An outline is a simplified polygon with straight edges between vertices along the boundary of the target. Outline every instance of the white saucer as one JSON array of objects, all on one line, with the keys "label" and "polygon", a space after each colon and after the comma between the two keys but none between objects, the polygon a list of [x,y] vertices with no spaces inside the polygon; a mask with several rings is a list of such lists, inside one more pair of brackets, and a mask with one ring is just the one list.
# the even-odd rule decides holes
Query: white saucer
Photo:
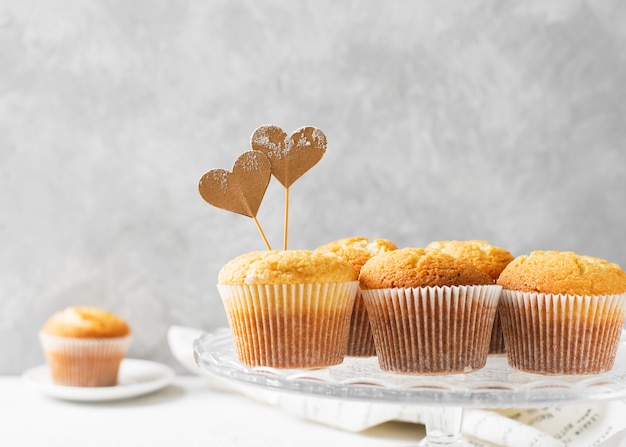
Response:
[{"label": "white saucer", "polygon": [[108,387],[80,387],[57,385],[53,383],[48,366],[42,365],[29,369],[22,374],[23,381],[32,387],[49,396],[67,400],[92,402],[122,399],[143,395],[160,389],[171,383],[175,376],[174,370],[166,365],[151,361],[136,359],[123,359],[120,367],[117,385]]}]

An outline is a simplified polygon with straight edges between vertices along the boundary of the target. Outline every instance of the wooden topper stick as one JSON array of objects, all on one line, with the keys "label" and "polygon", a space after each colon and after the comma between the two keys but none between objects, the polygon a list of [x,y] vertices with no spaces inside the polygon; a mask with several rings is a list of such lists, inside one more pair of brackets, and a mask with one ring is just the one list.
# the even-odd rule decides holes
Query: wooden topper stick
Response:
[{"label": "wooden topper stick", "polygon": [[268,250],[272,250],[272,249],[260,225],[255,215],[254,217],[252,217],[261,236]]},{"label": "wooden topper stick", "polygon": [[290,188],[286,186],[285,191],[285,203],[284,224],[284,228],[283,249],[287,251],[288,239],[288,231],[289,209],[289,194]]},{"label": "wooden topper stick", "polygon": [[290,186],[321,159],[325,152],[327,145],[327,140],[325,134],[317,128],[309,126],[300,128],[289,136],[278,126],[266,125],[256,129],[251,137],[251,145],[252,149],[265,152],[270,160],[272,174],[286,189],[284,241],[284,249],[287,249],[288,229],[289,192]]}]

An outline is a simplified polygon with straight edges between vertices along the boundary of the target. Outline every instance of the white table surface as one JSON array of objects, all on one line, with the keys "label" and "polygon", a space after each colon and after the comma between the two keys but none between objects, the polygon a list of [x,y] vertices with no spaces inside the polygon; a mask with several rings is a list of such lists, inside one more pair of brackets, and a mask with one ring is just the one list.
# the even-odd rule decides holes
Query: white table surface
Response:
[{"label": "white table surface", "polygon": [[106,446],[172,446],[277,447],[340,446],[345,447],[392,446],[415,446],[424,435],[423,425],[398,422],[388,422],[359,433],[348,432],[299,418],[274,407],[250,399],[242,395],[213,387],[203,378],[195,376],[177,376],[171,385],[148,395],[117,401],[94,403],[80,403],[60,400],[45,396],[25,383],[17,376],[0,376],[0,442],[1,446],[91,447]]}]

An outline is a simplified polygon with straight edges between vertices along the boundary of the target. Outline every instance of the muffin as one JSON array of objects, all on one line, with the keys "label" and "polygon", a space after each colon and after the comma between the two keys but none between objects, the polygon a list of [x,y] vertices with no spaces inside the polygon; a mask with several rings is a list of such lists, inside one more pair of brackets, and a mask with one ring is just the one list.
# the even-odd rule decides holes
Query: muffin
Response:
[{"label": "muffin", "polygon": [[[471,263],[477,268],[488,274],[495,282],[503,270],[515,257],[507,250],[503,248],[495,246],[484,240],[466,240],[462,241],[450,240],[446,241],[435,241],[430,243],[427,247],[437,249],[456,258],[463,259]],[[492,354],[502,354],[506,351],[499,313],[496,313],[490,341],[490,347],[489,352]]]},{"label": "muffin", "polygon": [[352,266],[344,259],[332,253],[323,253],[305,250],[272,250],[246,253],[228,262],[219,273],[217,286],[225,308],[238,358],[244,364],[251,367],[266,366],[277,368],[318,368],[338,364],[343,361],[347,346],[350,317],[358,287],[358,282]]},{"label": "muffin", "polygon": [[78,306],[67,308],[52,315],[46,322],[40,332],[40,339],[45,356],[50,369],[53,383],[60,385],[87,387],[113,386],[117,384],[119,366],[126,354],[130,338],[130,327],[123,319],[106,310],[89,306]]},{"label": "muffin", "polygon": [[613,366],[626,314],[626,273],[617,265],[601,259],[562,251],[535,251],[527,255],[516,257],[502,272],[497,282],[503,287],[501,303],[501,317],[507,348],[507,358],[510,366],[523,371],[542,374],[595,374],[609,371]]},{"label": "muffin", "polygon": [[[351,237],[330,242],[317,248],[316,251],[323,252],[332,252],[346,259],[351,265],[356,276],[360,275],[360,270],[367,260],[380,253],[397,249],[397,245],[386,239],[377,239],[371,240],[364,237]],[[359,288],[357,293],[351,318],[346,355],[364,357],[376,355],[375,345],[366,308]]]},{"label": "muffin", "polygon": [[501,286],[495,285],[491,277],[467,262],[434,249],[414,248],[403,248],[377,255],[368,260],[362,268],[359,277],[363,295],[372,326],[378,358],[381,369],[397,373],[446,374],[466,373],[480,369],[486,364],[491,331],[496,312]]}]

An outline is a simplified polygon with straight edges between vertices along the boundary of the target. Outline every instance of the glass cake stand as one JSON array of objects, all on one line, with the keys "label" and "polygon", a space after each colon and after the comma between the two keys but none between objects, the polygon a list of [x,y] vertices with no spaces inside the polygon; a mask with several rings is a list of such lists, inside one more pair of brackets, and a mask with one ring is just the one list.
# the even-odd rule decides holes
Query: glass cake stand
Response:
[{"label": "glass cake stand", "polygon": [[224,328],[211,333],[205,333],[194,342],[194,356],[201,369],[230,380],[278,391],[349,400],[410,404],[431,407],[425,422],[427,446],[462,446],[461,425],[464,407],[496,408],[527,407],[617,399],[626,397],[626,335],[622,334],[615,364],[611,372],[595,375],[549,376],[520,372],[509,367],[505,356],[490,356],[485,367],[475,372],[464,374],[423,376],[390,373],[380,370],[376,357],[361,358],[347,357],[342,364],[320,369],[278,369],[266,367],[250,368],[239,362],[234,348],[230,331]]}]

